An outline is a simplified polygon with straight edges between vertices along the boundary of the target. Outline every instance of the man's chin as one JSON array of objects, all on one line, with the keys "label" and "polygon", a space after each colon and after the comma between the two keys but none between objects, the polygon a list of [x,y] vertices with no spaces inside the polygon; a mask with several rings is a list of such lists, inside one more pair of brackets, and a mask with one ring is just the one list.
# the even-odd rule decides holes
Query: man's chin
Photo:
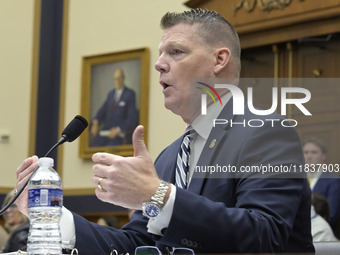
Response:
[{"label": "man's chin", "polygon": [[176,105],[176,102],[170,98],[165,98],[164,103],[165,108],[168,110],[172,111],[173,113],[178,114],[177,112],[179,112],[178,110],[179,106],[178,108],[178,102]]},{"label": "man's chin", "polygon": [[188,119],[189,121],[190,119],[190,115],[189,111],[186,111],[178,107],[178,102],[177,105],[174,103],[165,102],[164,105],[167,110],[169,110],[175,114],[181,117],[186,123]]}]

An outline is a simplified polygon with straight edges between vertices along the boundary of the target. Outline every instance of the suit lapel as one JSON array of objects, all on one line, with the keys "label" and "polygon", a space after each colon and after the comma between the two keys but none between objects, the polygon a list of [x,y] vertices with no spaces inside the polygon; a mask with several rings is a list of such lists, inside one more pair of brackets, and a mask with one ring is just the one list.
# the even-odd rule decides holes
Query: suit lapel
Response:
[{"label": "suit lapel", "polygon": [[183,138],[183,136],[179,138],[172,144],[162,152],[159,156],[161,159],[160,161],[156,160],[155,165],[157,167],[159,163],[163,166],[159,169],[162,169],[165,165],[166,167],[165,171],[158,172],[160,178],[164,180],[172,183],[175,184],[175,177],[177,158],[177,154],[180,147],[181,142]]},{"label": "suit lapel", "polygon": [[[233,99],[232,97],[222,110],[217,119],[223,119],[228,120],[228,124],[222,125],[218,125],[213,127],[203,148],[203,149],[196,166],[207,166],[211,165],[215,158],[217,153],[219,152],[220,145],[225,139],[228,134],[228,130],[230,127],[229,123],[232,118],[233,120]],[[189,190],[197,194],[201,194],[202,188],[207,178],[209,178],[206,173],[199,173],[194,170],[193,176],[190,183],[188,190]]]}]

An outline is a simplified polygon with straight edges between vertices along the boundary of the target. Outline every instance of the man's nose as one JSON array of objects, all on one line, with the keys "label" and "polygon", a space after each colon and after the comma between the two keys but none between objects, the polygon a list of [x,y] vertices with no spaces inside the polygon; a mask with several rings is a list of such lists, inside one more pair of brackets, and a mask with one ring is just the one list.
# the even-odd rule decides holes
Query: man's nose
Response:
[{"label": "man's nose", "polygon": [[305,155],[305,159],[310,159],[311,157],[311,153],[305,153],[304,157]]},{"label": "man's nose", "polygon": [[170,71],[169,70],[169,66],[166,62],[163,56],[161,55],[160,55],[156,63],[155,64],[155,69],[161,73],[166,72]]}]

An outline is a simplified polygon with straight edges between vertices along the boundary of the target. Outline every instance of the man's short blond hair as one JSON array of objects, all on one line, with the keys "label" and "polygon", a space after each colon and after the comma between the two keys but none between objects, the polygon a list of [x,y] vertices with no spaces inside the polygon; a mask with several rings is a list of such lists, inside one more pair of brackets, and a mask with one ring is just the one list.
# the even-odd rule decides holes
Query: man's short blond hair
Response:
[{"label": "man's short blond hair", "polygon": [[239,73],[241,66],[240,62],[241,50],[240,43],[238,35],[233,27],[228,20],[227,20],[221,15],[215,11],[197,8],[189,11],[185,11],[180,13],[173,12],[169,12],[164,15],[161,20],[161,27],[163,30],[171,27],[181,23],[188,24],[198,24],[197,35],[206,45],[214,47],[224,47],[229,48],[232,57],[238,71]]}]

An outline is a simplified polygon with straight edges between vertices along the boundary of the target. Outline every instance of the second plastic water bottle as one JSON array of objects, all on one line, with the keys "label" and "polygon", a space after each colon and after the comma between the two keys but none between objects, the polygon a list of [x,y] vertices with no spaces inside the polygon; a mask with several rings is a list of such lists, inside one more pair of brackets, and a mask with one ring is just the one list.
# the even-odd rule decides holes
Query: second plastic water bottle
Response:
[{"label": "second plastic water bottle", "polygon": [[39,158],[39,168],[31,179],[28,185],[28,211],[30,223],[30,226],[28,238],[27,251],[29,255],[38,254],[36,255],[57,254],[62,254],[61,241],[61,237],[59,223],[61,215],[61,210],[63,201],[62,184],[59,174],[53,169],[53,158]]}]

